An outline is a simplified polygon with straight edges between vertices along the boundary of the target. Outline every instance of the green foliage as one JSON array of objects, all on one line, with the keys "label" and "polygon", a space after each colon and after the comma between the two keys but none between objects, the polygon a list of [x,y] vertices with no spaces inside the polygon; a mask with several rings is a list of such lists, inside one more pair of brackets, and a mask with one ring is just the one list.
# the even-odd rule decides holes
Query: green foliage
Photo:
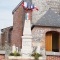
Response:
[{"label": "green foliage", "polygon": [[39,56],[40,57],[43,55],[41,54],[36,52],[37,47],[36,46],[33,50],[33,53],[30,55],[32,56],[36,59],[34,60],[39,60]]},{"label": "green foliage", "polygon": [[34,52],[36,53],[34,53],[30,56],[32,56],[36,59],[34,60],[39,60],[39,56],[40,57],[43,55],[38,53]]},{"label": "green foliage", "polygon": [[14,56],[14,53],[10,53],[10,56]]},{"label": "green foliage", "polygon": [[17,52],[15,51],[14,53],[10,53],[10,56],[22,56]]}]

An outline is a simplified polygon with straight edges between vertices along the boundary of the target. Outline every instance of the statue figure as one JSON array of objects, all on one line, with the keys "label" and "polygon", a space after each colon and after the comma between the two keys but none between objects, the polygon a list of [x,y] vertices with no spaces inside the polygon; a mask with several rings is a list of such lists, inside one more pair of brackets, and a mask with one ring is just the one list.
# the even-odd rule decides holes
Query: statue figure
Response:
[{"label": "statue figure", "polygon": [[25,20],[29,20],[29,13],[26,13],[25,16]]}]

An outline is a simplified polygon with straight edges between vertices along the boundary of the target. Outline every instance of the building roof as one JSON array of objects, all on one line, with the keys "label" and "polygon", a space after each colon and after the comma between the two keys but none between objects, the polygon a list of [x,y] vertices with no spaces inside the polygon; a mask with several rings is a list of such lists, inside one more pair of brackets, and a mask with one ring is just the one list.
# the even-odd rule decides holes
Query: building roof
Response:
[{"label": "building roof", "polygon": [[30,3],[32,3],[32,0],[22,0],[14,9],[12,12],[13,15],[15,11],[19,8],[23,1]]},{"label": "building roof", "polygon": [[19,7],[23,1],[22,1],[13,9],[12,14],[14,14],[14,13]]},{"label": "building roof", "polygon": [[32,0],[22,0],[30,3],[32,3]]},{"label": "building roof", "polygon": [[1,29],[1,32],[3,32],[8,29],[8,30],[12,31],[13,27],[14,26],[11,26]]},{"label": "building roof", "polygon": [[60,27],[60,15],[59,15],[55,13],[54,14],[54,10],[53,12],[50,8],[37,22],[35,25],[44,26],[48,27],[46,26],[53,27]]}]

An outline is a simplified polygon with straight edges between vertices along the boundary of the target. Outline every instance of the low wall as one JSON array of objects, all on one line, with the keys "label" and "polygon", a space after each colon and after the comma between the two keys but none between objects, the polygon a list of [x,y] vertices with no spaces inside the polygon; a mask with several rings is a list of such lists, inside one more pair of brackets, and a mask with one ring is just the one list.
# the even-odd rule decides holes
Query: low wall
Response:
[{"label": "low wall", "polygon": [[[48,56],[47,55],[46,60],[60,60],[60,56]],[[5,55],[1,54],[0,55],[0,60],[5,60]],[[23,59],[23,60],[27,60],[25,59]],[[30,58],[29,60],[31,60]],[[21,60],[22,60],[22,59],[21,59]]]},{"label": "low wall", "polygon": [[4,54],[0,54],[0,60],[5,60],[5,55]]},{"label": "low wall", "polygon": [[[11,59],[14,60],[32,60],[30,59]],[[10,58],[9,60],[11,60]]]},{"label": "low wall", "polygon": [[60,56],[48,56],[46,57],[47,59],[45,60],[60,60]]}]

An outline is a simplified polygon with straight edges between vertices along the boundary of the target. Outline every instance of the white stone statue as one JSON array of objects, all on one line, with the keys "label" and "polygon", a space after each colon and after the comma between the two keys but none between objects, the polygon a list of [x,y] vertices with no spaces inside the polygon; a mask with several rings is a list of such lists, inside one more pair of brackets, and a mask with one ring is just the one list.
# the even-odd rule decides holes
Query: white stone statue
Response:
[{"label": "white stone statue", "polygon": [[16,48],[15,43],[12,47],[12,52],[13,54],[16,50]]},{"label": "white stone statue", "polygon": [[14,51],[18,52],[18,47],[15,46],[15,43],[12,47],[12,53],[16,52]]},{"label": "white stone statue", "polygon": [[28,20],[29,20],[29,13],[26,13],[25,15],[25,19]]},{"label": "white stone statue", "polygon": [[29,20],[29,13],[27,13],[27,20]]},{"label": "white stone statue", "polygon": [[40,45],[38,45],[36,51],[38,53],[40,53]]},{"label": "white stone statue", "polygon": [[18,52],[18,47],[16,47],[16,52]]},{"label": "white stone statue", "polygon": [[31,24],[29,18],[29,13],[26,13],[26,16],[25,20],[23,33],[22,40],[22,47],[21,52],[23,57],[24,56],[25,57],[30,55],[32,52],[32,37],[31,28]]}]

